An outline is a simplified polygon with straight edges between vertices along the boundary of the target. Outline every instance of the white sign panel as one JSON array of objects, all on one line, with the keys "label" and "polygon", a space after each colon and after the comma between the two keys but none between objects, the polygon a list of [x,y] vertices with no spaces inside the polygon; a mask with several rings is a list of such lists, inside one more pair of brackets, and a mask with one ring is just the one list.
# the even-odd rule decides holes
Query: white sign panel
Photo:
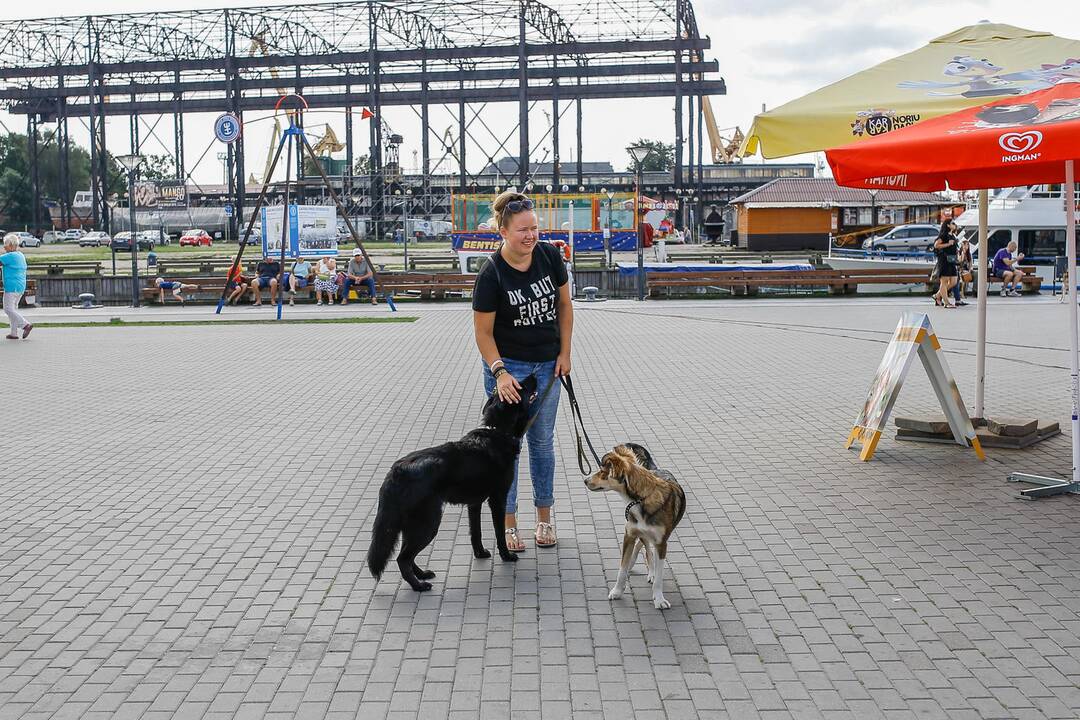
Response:
[{"label": "white sign panel", "polygon": [[[336,208],[328,206],[289,205],[289,221],[286,235],[289,242],[286,251],[286,257],[304,256],[309,257],[317,257],[327,255],[337,255],[338,250],[337,235],[337,217]],[[283,205],[262,208],[262,237],[264,254],[279,257],[281,252]]]}]

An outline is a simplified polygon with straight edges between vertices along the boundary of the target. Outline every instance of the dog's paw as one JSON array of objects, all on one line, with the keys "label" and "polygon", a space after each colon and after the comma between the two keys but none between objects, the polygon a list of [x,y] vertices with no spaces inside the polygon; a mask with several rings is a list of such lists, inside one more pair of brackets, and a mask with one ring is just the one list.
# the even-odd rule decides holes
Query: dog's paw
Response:
[{"label": "dog's paw", "polygon": [[662,596],[658,598],[654,598],[653,602],[655,609],[668,609],[671,607],[671,603]]},{"label": "dog's paw", "polygon": [[613,587],[608,595],[608,600],[616,600],[622,596],[623,590],[617,587]]},{"label": "dog's paw", "polygon": [[478,550],[474,550],[474,557],[478,559],[488,559],[492,557],[491,552],[484,548]]},{"label": "dog's paw", "polygon": [[429,580],[434,579],[436,575],[435,572],[429,570],[427,571],[421,571],[417,573],[417,577],[422,580]]},{"label": "dog's paw", "polygon": [[432,589],[432,583],[426,582],[420,582],[413,586],[413,589],[417,592],[423,592],[428,591]]},{"label": "dog's paw", "polygon": [[503,561],[508,562],[515,562],[519,560],[517,553],[510,551],[505,552],[500,552],[500,556]]},{"label": "dog's paw", "polygon": [[651,571],[647,573],[646,579],[648,583],[652,584],[654,581],[654,576],[652,572]]}]

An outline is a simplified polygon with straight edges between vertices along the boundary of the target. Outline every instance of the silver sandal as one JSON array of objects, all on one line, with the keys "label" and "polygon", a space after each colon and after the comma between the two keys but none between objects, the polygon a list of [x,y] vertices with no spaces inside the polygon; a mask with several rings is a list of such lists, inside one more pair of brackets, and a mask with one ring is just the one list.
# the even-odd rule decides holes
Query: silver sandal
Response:
[{"label": "silver sandal", "polygon": [[[544,522],[537,522],[534,539],[538,547],[554,547],[557,543],[557,539],[554,527],[552,523]],[[546,536],[550,535],[552,541],[547,543],[541,542],[541,535]]]},{"label": "silver sandal", "polygon": [[515,552],[522,552],[527,548],[519,535],[517,527],[510,527],[505,529],[505,533],[507,537],[507,546],[510,551]]}]

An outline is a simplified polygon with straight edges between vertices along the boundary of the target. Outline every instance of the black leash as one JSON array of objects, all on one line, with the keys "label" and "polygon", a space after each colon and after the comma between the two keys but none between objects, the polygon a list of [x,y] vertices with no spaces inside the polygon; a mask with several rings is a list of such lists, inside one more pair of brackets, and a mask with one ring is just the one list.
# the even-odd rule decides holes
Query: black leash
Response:
[{"label": "black leash", "polygon": [[[582,440],[583,436],[593,459],[599,468],[601,461],[591,442],[586,430],[571,378],[569,374],[564,376],[560,376],[559,379],[566,391],[572,410],[572,417],[571,421],[575,432],[577,451],[577,459],[580,472],[584,476],[592,475],[593,470],[584,451]],[[580,426],[580,433],[577,431]]]}]

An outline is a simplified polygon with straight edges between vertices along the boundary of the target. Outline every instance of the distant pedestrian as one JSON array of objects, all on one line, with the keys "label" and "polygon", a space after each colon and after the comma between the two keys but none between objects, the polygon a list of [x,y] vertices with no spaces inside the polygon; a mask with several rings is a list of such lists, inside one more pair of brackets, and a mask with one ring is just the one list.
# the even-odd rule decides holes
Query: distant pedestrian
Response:
[{"label": "distant pedestrian", "polygon": [[34,327],[18,311],[18,305],[26,289],[27,264],[25,257],[19,250],[19,236],[9,232],[3,239],[3,252],[0,256],[3,278],[3,308],[10,321],[10,331],[6,339],[20,339],[19,331],[21,330],[21,338],[26,339]]},{"label": "distant pedestrian", "polygon": [[252,280],[250,287],[254,306],[262,306],[261,290],[269,288],[271,302],[276,302],[278,289],[278,277],[281,271],[281,267],[278,261],[270,259],[269,255],[264,255],[263,259],[257,266],[257,277]]},{"label": "distant pedestrian", "polygon": [[337,289],[336,278],[337,274],[336,259],[330,255],[326,255],[320,259],[315,275],[315,282],[314,284],[317,302],[317,305],[323,305],[322,294],[325,293],[327,298],[327,304],[333,304]]},{"label": "distant pedestrian", "polygon": [[237,302],[248,289],[250,280],[244,276],[241,265],[238,263],[230,268],[227,278],[227,288],[229,292],[228,302],[231,306]]},{"label": "distant pedestrian", "polygon": [[998,250],[993,259],[993,274],[1001,278],[1003,282],[1000,293],[1002,297],[1021,297],[1022,281],[1026,274],[1019,268],[1018,264],[1025,256],[1021,253],[1017,253],[1018,245],[1016,240],[1011,240],[1006,247]]},{"label": "distant pedestrian", "polygon": [[361,249],[358,247],[353,250],[353,256],[348,264],[346,273],[342,284],[342,295],[340,305],[348,304],[349,293],[354,285],[364,285],[368,290],[371,304],[377,304],[375,283],[373,273],[365,258]]},{"label": "distant pedestrian", "polygon": [[943,222],[933,246],[937,259],[937,271],[939,278],[939,290],[933,296],[935,304],[952,309],[957,306],[950,302],[950,292],[957,280],[957,243],[955,234],[959,228],[951,219]]},{"label": "distant pedestrian", "polygon": [[159,302],[165,305],[165,290],[171,291],[173,297],[183,304],[185,300],[183,292],[193,292],[199,289],[198,285],[190,284],[186,284],[179,281],[170,281],[162,276],[155,279],[155,285],[159,292]]},{"label": "distant pedestrian", "polygon": [[953,295],[957,305],[961,306],[968,305],[964,298],[966,289],[966,284],[971,282],[973,278],[973,264],[969,241],[962,233],[958,239],[957,266],[958,275],[957,281],[953,289]]}]

